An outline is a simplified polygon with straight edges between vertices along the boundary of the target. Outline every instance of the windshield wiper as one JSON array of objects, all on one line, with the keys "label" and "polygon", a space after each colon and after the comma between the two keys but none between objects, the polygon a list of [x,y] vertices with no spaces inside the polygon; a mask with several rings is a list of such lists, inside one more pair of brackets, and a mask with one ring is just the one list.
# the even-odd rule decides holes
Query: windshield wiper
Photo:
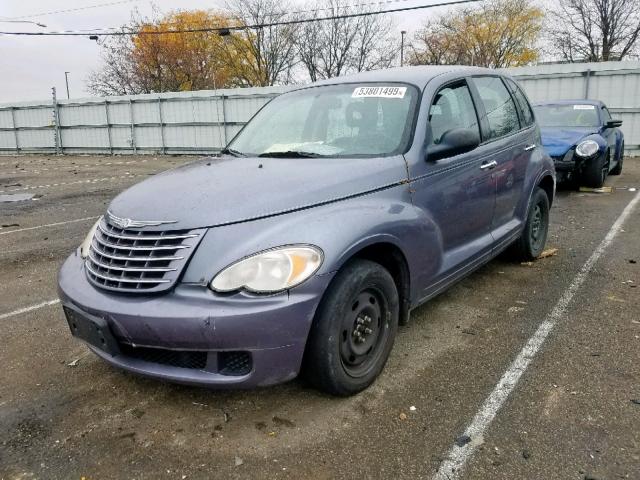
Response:
[{"label": "windshield wiper", "polygon": [[236,157],[245,157],[246,155],[242,152],[229,148],[225,148],[221,150],[221,154],[228,154],[232,155]]},{"label": "windshield wiper", "polygon": [[288,158],[313,158],[324,157],[324,155],[319,154],[311,152],[303,151],[287,150],[289,151],[281,151],[265,152],[258,155],[258,157]]}]

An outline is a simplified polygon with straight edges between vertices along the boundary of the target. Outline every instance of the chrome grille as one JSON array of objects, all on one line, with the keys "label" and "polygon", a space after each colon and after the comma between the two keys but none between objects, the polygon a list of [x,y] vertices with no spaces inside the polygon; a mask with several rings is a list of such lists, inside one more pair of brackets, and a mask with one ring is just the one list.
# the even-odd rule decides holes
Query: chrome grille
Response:
[{"label": "chrome grille", "polygon": [[153,292],[166,290],[173,285],[201,237],[202,230],[149,231],[117,228],[108,223],[104,218],[98,225],[85,265],[86,273],[90,281],[95,285],[109,290],[131,292]]}]

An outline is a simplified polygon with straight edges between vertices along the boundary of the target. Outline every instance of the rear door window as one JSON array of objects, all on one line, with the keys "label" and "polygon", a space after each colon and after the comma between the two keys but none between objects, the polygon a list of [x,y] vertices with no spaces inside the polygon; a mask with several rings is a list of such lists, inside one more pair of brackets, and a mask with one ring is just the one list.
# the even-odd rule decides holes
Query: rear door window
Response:
[{"label": "rear door window", "polygon": [[532,109],[526,97],[519,86],[516,83],[509,79],[505,79],[510,87],[517,104],[519,111],[521,115],[521,120],[524,127],[528,127],[534,123],[534,116],[532,112]]},{"label": "rear door window", "polygon": [[500,77],[488,76],[481,76],[479,77],[474,77],[473,81],[477,89],[485,110],[489,131],[484,134],[485,140],[494,139],[507,135],[520,129],[520,125],[518,116],[514,102],[509,92]]},{"label": "rear door window", "polygon": [[431,128],[432,138],[431,143],[436,144],[440,143],[443,134],[451,129],[462,128],[475,130],[479,135],[479,129],[477,117],[470,91],[466,83],[462,82],[457,84],[443,88],[437,93],[429,110],[429,120]]}]

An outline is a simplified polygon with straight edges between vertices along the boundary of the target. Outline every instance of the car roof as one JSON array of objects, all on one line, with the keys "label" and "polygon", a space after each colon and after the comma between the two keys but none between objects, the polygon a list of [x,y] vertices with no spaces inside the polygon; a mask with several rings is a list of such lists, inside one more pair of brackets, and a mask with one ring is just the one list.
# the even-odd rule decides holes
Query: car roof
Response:
[{"label": "car roof", "polygon": [[435,66],[415,66],[399,67],[362,72],[328,79],[315,82],[308,86],[332,85],[344,83],[395,82],[409,83],[415,85],[421,89],[425,87],[428,82],[434,78],[441,75],[455,72],[461,75],[473,75],[484,74],[499,75],[505,77],[509,76],[492,69],[458,65],[439,65]]},{"label": "car roof", "polygon": [[603,102],[599,100],[587,99],[563,99],[565,100],[542,101],[533,103],[534,106],[553,105],[593,105],[599,107],[604,106]]}]

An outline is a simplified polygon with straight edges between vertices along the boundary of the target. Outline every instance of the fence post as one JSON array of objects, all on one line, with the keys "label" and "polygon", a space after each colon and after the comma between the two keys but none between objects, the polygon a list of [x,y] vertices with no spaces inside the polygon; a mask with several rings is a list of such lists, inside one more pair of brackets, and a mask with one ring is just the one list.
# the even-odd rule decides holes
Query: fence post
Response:
[{"label": "fence post", "polygon": [[60,154],[64,152],[62,144],[62,140],[60,134],[60,128],[59,111],[56,93],[56,88],[52,86],[53,107],[54,135],[55,153]]},{"label": "fence post", "polygon": [[134,115],[133,102],[131,98],[129,98],[129,107],[130,119],[130,123],[131,133],[130,131],[131,139],[131,145],[133,149],[133,153],[137,155],[137,150],[135,134],[135,128]]},{"label": "fence post", "polygon": [[225,97],[224,93],[221,98],[222,98],[222,120],[223,140],[223,144],[221,147],[221,149],[226,147],[227,143],[226,118],[226,105],[225,101],[226,97]]},{"label": "fence post", "polygon": [[586,74],[585,91],[584,98],[587,99],[589,98],[590,76],[591,78],[591,69],[587,69]]},{"label": "fence post", "polygon": [[12,121],[12,126],[14,134],[14,138],[16,147],[16,152],[18,155],[20,151],[19,142],[18,130],[16,122],[15,113],[15,107],[12,106],[10,109]]},{"label": "fence post", "polygon": [[158,97],[158,109],[159,113],[160,129],[161,142],[162,150],[161,150],[163,154],[166,154],[165,138],[164,133],[164,124],[162,110],[161,99],[162,98]]},{"label": "fence post", "polygon": [[113,154],[112,138],[111,131],[111,126],[109,112],[109,105],[108,100],[105,99],[105,115],[106,119],[107,131],[109,150],[109,152],[112,156]]}]

